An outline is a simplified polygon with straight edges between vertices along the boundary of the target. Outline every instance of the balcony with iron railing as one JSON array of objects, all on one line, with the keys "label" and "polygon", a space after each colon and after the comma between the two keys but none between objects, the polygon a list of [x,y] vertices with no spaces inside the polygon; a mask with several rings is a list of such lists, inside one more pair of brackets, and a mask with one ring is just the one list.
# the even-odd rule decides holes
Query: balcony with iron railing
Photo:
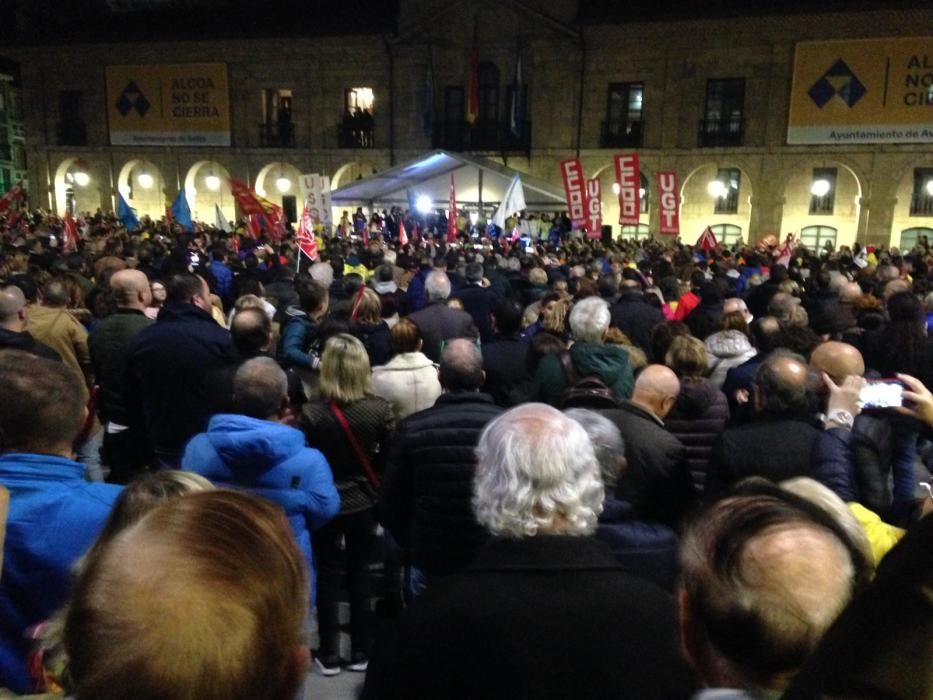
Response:
[{"label": "balcony with iron railing", "polygon": [[81,121],[66,121],[57,123],[57,132],[59,145],[66,146],[86,146],[88,142],[86,124]]},{"label": "balcony with iron railing", "polygon": [[601,123],[600,148],[637,148],[643,146],[643,121],[605,121]]},{"label": "balcony with iron railing", "polygon": [[338,125],[338,147],[344,149],[370,149],[375,147],[374,138],[374,125],[371,120],[356,118],[348,118]]},{"label": "balcony with iron railing", "polygon": [[912,195],[909,212],[910,216],[923,217],[933,217],[933,196],[925,192],[916,192]]},{"label": "balcony with iron railing", "polygon": [[284,122],[275,121],[258,124],[260,147],[267,148],[295,148],[295,132],[294,125],[290,122]]},{"label": "balcony with iron railing", "polygon": [[492,151],[502,153],[529,153],[531,145],[531,131],[532,123],[528,121],[520,121],[514,131],[509,122],[479,121],[471,124],[465,120],[446,120],[433,123],[433,147],[456,151]]},{"label": "balcony with iron railing", "polygon": [[744,119],[740,117],[734,117],[725,119],[704,119],[699,121],[698,136],[698,144],[702,147],[712,147],[741,146],[744,141]]}]

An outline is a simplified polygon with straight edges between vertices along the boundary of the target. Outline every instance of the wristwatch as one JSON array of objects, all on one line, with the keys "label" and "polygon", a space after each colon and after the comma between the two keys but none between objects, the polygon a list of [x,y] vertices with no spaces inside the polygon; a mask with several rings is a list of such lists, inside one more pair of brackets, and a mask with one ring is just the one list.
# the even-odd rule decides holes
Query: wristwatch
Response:
[{"label": "wristwatch", "polygon": [[824,423],[833,423],[838,427],[851,430],[854,424],[854,418],[852,414],[845,410],[840,409],[829,412],[824,418]]}]

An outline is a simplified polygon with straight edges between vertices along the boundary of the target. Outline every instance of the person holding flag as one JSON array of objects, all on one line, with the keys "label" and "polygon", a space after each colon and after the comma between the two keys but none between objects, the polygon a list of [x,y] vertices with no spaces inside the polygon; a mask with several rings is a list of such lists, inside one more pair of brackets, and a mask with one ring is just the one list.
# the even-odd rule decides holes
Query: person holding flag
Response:
[{"label": "person holding flag", "polygon": [[117,192],[117,217],[128,231],[132,232],[140,225],[135,210],[129,206],[122,193]]}]

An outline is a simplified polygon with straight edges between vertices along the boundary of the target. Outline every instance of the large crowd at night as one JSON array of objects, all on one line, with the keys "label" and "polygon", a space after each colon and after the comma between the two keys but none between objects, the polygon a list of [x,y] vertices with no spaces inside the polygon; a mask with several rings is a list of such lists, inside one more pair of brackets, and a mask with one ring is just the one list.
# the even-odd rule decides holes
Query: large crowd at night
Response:
[{"label": "large crowd at night", "polygon": [[497,231],[477,219],[448,222],[401,208],[343,213],[332,233],[316,228],[313,244],[292,232],[142,220],[127,228],[115,214],[87,213],[68,223],[46,211],[10,208],[0,215],[0,483],[10,496],[0,583],[0,685],[15,694],[88,699],[229,698],[287,700],[302,696],[310,669],[321,677],[312,696],[325,697],[330,676],[365,673],[364,698],[929,698],[933,692],[933,517],[933,338],[933,250],[924,238],[911,250],[869,246],[811,249],[793,239],[690,246],[673,237],[614,240],[587,237],[563,213],[524,215]]}]

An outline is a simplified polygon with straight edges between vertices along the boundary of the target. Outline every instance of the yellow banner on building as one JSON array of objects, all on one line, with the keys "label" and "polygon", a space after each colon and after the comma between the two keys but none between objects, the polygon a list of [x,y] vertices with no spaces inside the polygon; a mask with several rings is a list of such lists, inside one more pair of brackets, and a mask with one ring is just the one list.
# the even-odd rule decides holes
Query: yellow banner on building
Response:
[{"label": "yellow banner on building", "polygon": [[933,143],[933,37],[801,42],[796,47],[787,140],[791,144]]},{"label": "yellow banner on building", "polygon": [[106,88],[111,145],[229,146],[231,142],[229,94],[226,63],[191,63],[190,64],[112,65],[106,67]]}]

